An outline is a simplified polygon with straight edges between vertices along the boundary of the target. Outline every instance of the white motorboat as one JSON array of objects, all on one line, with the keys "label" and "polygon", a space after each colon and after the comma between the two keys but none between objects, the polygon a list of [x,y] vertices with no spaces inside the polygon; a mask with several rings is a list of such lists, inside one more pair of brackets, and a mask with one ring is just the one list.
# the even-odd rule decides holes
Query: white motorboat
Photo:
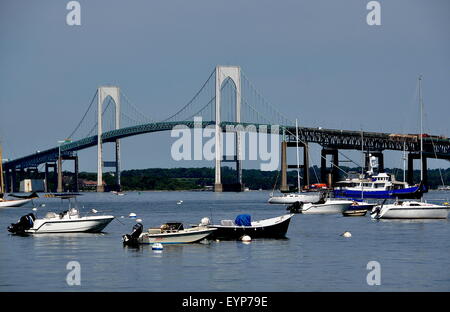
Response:
[{"label": "white motorboat", "polygon": [[330,199],[330,198],[318,203],[297,203],[287,208],[289,210],[302,213],[303,214],[330,214],[341,213],[349,208],[355,201],[350,200],[340,199]]},{"label": "white motorboat", "polygon": [[438,205],[430,203],[415,201],[397,201],[392,204],[386,204],[378,205],[373,208],[371,212],[371,217],[374,219],[444,219],[448,217],[448,211],[450,208],[450,206],[446,205]]},{"label": "white motorboat", "polygon": [[20,207],[32,201],[32,199],[31,198],[25,199],[4,199],[0,198],[0,208],[13,207]]},{"label": "white motorboat", "polygon": [[314,191],[315,192],[308,192],[292,193],[284,194],[280,196],[271,196],[268,201],[269,203],[274,204],[292,204],[296,202],[307,203],[315,203],[320,201],[322,197],[322,193]]},{"label": "white motorboat", "polygon": [[53,233],[69,233],[82,232],[97,233],[102,231],[114,218],[114,216],[107,215],[99,216],[95,215],[89,216],[81,216],[77,207],[76,206],[76,201],[71,201],[72,197],[74,200],[76,195],[71,195],[64,194],[60,196],[56,195],[51,196],[67,199],[69,199],[69,209],[61,213],[47,212],[44,218],[38,218],[32,213],[22,216],[17,223],[12,224],[8,227],[8,231],[14,234],[30,234]]},{"label": "white motorboat", "polygon": [[148,244],[158,243],[165,244],[179,244],[194,243],[202,240],[208,237],[212,232],[216,230],[215,228],[210,228],[205,225],[200,225],[185,229],[182,223],[178,222],[169,222],[162,225],[158,228],[151,228],[142,233],[142,224],[138,223],[133,228],[133,232],[130,234],[123,235],[123,242],[125,245]]}]

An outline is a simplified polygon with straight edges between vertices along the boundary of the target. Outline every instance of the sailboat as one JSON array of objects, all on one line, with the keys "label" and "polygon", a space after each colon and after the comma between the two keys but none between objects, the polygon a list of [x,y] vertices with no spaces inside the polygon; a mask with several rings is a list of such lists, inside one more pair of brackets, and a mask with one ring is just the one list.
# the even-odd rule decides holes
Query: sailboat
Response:
[{"label": "sailboat", "polygon": [[[450,206],[444,205],[440,205],[423,202],[423,197],[420,201],[400,201],[398,200],[392,204],[388,204],[386,205],[382,204],[374,207],[371,213],[371,217],[374,219],[440,219],[447,218]],[[423,103],[421,89],[422,76],[419,76],[419,102],[421,115],[420,128],[420,144],[421,166],[421,181],[423,181],[423,171],[424,171],[422,159],[423,155]]]},{"label": "sailboat", "polygon": [[[290,193],[284,194],[280,196],[273,196],[273,193],[267,202],[274,204],[293,204],[298,202],[303,203],[312,203],[319,202],[322,198],[322,192],[302,192],[301,189],[300,182],[299,149],[298,142],[299,138],[298,133],[298,122],[296,119],[296,138],[297,160],[297,181],[298,193]],[[305,170],[309,170],[306,167]]]},{"label": "sailboat", "polygon": [[11,195],[10,193],[10,196],[17,197],[20,199],[8,199],[4,198],[4,185],[3,172],[3,168],[2,147],[0,143],[0,208],[15,207],[20,207],[30,202],[31,202],[34,197],[34,196],[23,197]]}]

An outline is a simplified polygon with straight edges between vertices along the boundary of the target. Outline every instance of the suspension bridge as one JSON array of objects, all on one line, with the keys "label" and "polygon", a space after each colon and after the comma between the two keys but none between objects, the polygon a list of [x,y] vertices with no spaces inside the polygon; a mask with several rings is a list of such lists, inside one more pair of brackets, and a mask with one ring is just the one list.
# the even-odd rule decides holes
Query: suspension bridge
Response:
[{"label": "suspension bridge", "polygon": [[[3,166],[7,191],[13,192],[18,190],[18,181],[26,176],[39,171],[38,166],[45,166],[45,182],[47,183],[50,169],[57,174],[56,191],[63,192],[62,161],[67,160],[74,160],[75,183],[73,190],[78,191],[78,158],[77,151],[97,146],[97,191],[101,192],[105,190],[103,180],[103,170],[106,166],[115,168],[116,189],[120,189],[121,154],[120,139],[152,132],[169,131],[180,124],[192,129],[199,126],[193,118],[201,117],[201,128],[214,127],[216,134],[225,132],[231,127],[248,131],[264,131],[282,136],[281,149],[281,190],[288,190],[286,169],[301,167],[303,171],[305,184],[309,184],[308,170],[303,169],[309,167],[309,142],[322,145],[321,158],[321,181],[332,184],[338,176],[339,156],[339,149],[362,150],[366,152],[366,166],[369,155],[377,157],[380,165],[380,172],[384,170],[383,150],[394,150],[408,152],[408,182],[413,183],[413,161],[422,157],[422,165],[427,169],[427,158],[450,159],[450,139],[428,135],[423,138],[423,148],[421,152],[419,135],[404,135],[398,134],[299,127],[297,137],[294,122],[266,100],[238,66],[217,66],[190,100],[175,113],[164,118],[152,118],[143,113],[118,86],[103,86],[98,88],[81,119],[60,145],[52,148],[5,162]],[[242,148],[241,131],[235,131],[235,156],[231,159],[222,155],[222,135],[215,135],[215,191],[242,190],[242,163],[241,158]],[[223,160],[235,162],[237,175],[235,185],[222,185],[221,168]],[[298,145],[303,149],[303,164],[287,165],[287,148]],[[103,143],[115,143],[115,161],[103,161]],[[331,156],[330,162],[331,166],[327,166],[327,156]]]}]

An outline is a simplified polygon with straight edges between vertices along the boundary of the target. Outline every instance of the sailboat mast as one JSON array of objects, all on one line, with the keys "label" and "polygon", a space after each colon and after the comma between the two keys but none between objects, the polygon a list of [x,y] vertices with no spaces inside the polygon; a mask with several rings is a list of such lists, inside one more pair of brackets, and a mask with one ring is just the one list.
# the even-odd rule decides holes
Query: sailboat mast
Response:
[{"label": "sailboat mast", "polygon": [[[360,181],[364,178],[364,163],[365,159],[364,154],[363,134],[363,130],[361,128],[361,150],[362,154],[361,171],[361,177]],[[363,201],[364,197],[363,188],[364,183],[365,182],[360,182],[361,184],[361,198]]]},{"label": "sailboat mast", "polygon": [[2,164],[3,160],[2,155],[2,150],[1,141],[0,143],[0,194],[3,194],[4,192],[4,187],[3,172],[3,168]]},{"label": "sailboat mast", "polygon": [[404,145],[403,148],[403,181],[405,184],[406,180],[406,158],[407,160],[406,155],[406,142],[404,142],[403,145]]},{"label": "sailboat mast", "polygon": [[421,171],[421,183],[423,180],[423,155],[423,101],[422,97],[421,86],[422,77],[420,74],[419,79],[419,94],[420,114],[420,151]]},{"label": "sailboat mast", "polygon": [[300,176],[299,159],[299,147],[298,140],[299,142],[298,129],[298,122],[296,118],[296,146],[297,164],[297,179],[298,191],[299,193],[301,189],[300,186]]}]

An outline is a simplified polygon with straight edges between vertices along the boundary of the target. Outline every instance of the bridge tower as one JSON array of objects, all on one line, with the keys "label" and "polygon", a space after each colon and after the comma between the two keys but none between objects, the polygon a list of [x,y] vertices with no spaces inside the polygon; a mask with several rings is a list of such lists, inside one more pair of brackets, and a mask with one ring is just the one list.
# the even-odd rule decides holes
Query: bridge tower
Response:
[{"label": "bridge tower", "polygon": [[[120,129],[120,91],[119,87],[115,86],[102,86],[98,88],[98,139],[97,143],[98,151],[97,174],[97,192],[103,192],[104,188],[102,176],[104,163],[102,153],[102,120],[103,104],[107,97],[111,97],[114,102],[115,106],[115,129]],[[120,143],[118,138],[115,142],[115,161],[112,165],[116,167],[116,180],[117,186],[120,190]],[[107,162],[109,167],[112,162]]]},{"label": "bridge tower", "polygon": [[[236,122],[241,122],[241,71],[239,66],[217,66],[215,73],[216,77],[215,94],[215,129],[216,133],[215,140],[215,153],[216,157],[215,166],[215,185],[214,190],[217,192],[223,192],[223,187],[221,177],[222,147],[221,137],[222,129],[220,125],[221,121],[221,88],[224,81],[228,79],[231,79],[235,85],[236,89]],[[242,189],[242,166],[241,162],[242,158],[241,135],[240,131],[236,131],[236,157],[234,161],[236,162],[237,179],[241,189]]]}]

